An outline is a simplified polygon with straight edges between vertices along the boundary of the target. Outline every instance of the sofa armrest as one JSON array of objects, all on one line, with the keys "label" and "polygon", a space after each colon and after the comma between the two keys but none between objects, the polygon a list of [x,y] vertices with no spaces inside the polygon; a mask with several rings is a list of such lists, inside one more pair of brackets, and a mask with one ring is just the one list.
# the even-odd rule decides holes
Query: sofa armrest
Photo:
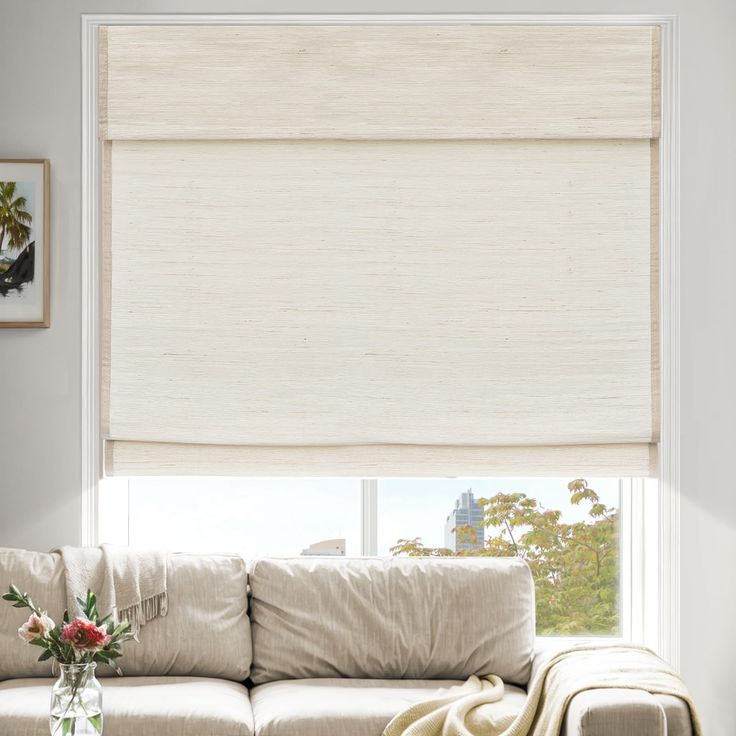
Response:
[{"label": "sofa armrest", "polygon": [[[561,736],[692,736],[693,732],[688,705],[679,698],[667,695],[651,694],[643,690],[619,688],[603,688],[583,691],[570,700],[565,718]],[[569,645],[565,640],[538,639],[532,666],[531,679],[533,679],[555,654]]]},{"label": "sofa armrest", "polygon": [[569,703],[562,732],[563,736],[618,736],[625,734],[632,736],[668,736],[666,717],[663,709],[654,696],[641,690],[607,688],[585,691],[575,696]]}]

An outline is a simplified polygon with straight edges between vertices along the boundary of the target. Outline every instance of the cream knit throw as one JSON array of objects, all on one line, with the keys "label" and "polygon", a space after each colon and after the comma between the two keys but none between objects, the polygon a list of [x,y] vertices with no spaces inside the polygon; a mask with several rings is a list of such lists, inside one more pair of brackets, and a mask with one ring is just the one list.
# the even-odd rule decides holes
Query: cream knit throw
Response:
[{"label": "cream knit throw", "polygon": [[677,696],[686,702],[690,710],[695,736],[703,735],[693,703],[685,686],[679,676],[649,649],[633,645],[592,645],[587,644],[569,648],[554,655],[539,669],[531,682],[524,708],[515,718],[502,708],[503,684],[499,677],[491,675],[481,678],[472,675],[463,685],[439,691],[434,699],[413,705],[392,719],[384,731],[383,736],[559,736],[568,704],[575,695],[588,689],[619,688],[643,690],[655,694],[665,694]]},{"label": "cream knit throw", "polygon": [[96,594],[98,611],[103,615],[112,612],[116,624],[122,621],[130,622],[132,631],[137,638],[141,627],[147,622],[168,612],[166,554],[159,551],[142,551],[108,545],[98,547],[82,548],[65,546],[55,551],[60,553],[64,564],[67,595],[67,604],[70,616],[78,615],[80,608],[76,597],[84,599],[89,588]]}]

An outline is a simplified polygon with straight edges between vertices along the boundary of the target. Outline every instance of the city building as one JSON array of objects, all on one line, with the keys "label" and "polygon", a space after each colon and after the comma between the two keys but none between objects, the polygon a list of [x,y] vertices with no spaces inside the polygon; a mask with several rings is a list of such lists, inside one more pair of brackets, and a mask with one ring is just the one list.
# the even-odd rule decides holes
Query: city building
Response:
[{"label": "city building", "polygon": [[[455,507],[447,517],[445,527],[445,546],[455,552],[483,548],[484,542],[483,509],[475,499],[471,488],[467,492],[461,493],[460,497],[456,502]],[[459,540],[457,530],[462,527],[470,527],[475,530],[476,535],[475,540],[469,539],[461,533]]]},{"label": "city building", "polygon": [[323,540],[312,544],[308,547],[302,550],[301,555],[304,556],[345,556],[346,550],[346,540],[339,538],[333,539]]}]

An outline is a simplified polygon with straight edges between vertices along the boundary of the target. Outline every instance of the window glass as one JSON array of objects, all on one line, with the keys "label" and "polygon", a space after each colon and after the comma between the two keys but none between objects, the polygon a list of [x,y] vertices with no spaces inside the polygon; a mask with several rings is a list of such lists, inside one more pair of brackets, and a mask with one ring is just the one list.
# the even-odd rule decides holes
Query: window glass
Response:
[{"label": "window glass", "polygon": [[378,499],[379,554],[422,556],[445,555],[479,556],[484,555],[518,556],[529,562],[536,585],[537,630],[540,635],[618,635],[620,631],[620,544],[619,517],[621,493],[619,479],[603,478],[580,479],[487,478],[483,479],[397,479],[380,481]]},{"label": "window glass", "polygon": [[[536,584],[537,630],[540,635],[580,636],[585,635],[618,636],[621,631],[621,546],[620,541],[621,481],[613,478],[568,479],[556,478],[434,478],[426,479],[383,479],[378,482],[376,524],[378,540],[377,551],[380,556],[515,555],[528,561]],[[315,555],[361,555],[361,483],[359,479],[154,478],[107,479],[100,488],[100,540],[174,551],[239,553],[246,558]]]},{"label": "window glass", "polygon": [[[135,547],[163,548],[174,551],[239,553],[246,558],[298,556],[302,554],[339,554],[357,556],[361,551],[360,528],[360,481],[348,479],[158,478],[132,478],[127,481],[128,543]],[[104,504],[104,487],[100,495]]]}]

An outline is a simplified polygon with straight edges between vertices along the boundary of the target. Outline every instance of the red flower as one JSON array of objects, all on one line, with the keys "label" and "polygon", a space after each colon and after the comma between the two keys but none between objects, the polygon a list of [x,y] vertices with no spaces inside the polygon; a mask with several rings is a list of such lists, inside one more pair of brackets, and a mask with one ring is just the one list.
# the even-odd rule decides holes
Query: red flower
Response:
[{"label": "red flower", "polygon": [[61,638],[69,642],[74,648],[79,650],[96,651],[102,648],[111,641],[111,636],[107,635],[106,627],[99,628],[93,623],[85,619],[79,618],[64,626],[61,634]]}]

